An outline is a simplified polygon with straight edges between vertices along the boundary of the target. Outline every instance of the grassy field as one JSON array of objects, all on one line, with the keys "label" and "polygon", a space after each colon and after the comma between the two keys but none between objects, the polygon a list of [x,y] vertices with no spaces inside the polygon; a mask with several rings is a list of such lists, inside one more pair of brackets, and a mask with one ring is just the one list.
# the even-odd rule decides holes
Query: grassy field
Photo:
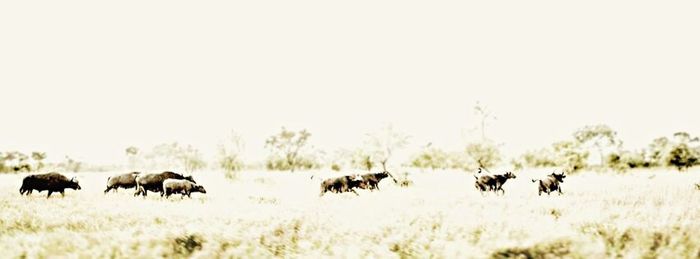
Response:
[{"label": "grassy field", "polygon": [[529,179],[546,174],[549,170],[531,170],[518,173],[518,178],[507,182],[505,196],[488,195],[483,197],[475,190],[472,174],[461,172],[412,173],[413,186],[401,188],[386,179],[379,192],[360,191],[360,197],[353,194],[329,194],[319,198],[319,181],[309,179],[310,173],[242,172],[236,181],[227,180],[220,173],[198,173],[194,178],[207,188],[208,194],[194,194],[192,199],[173,197],[167,201],[153,194],[144,199],[132,197],[133,189],[102,195],[108,173],[77,173],[83,190],[67,190],[64,199],[58,195],[46,200],[46,192],[28,197],[19,195],[18,191],[23,175],[1,175],[0,183],[0,257],[27,257],[122,258],[183,257],[206,258],[218,257],[391,258],[477,258],[500,257],[547,258],[551,257],[592,258],[616,257],[633,258],[699,258],[700,253],[700,192],[693,187],[700,179],[698,172],[644,171],[622,175],[586,173],[567,177],[563,186],[564,196],[538,197],[536,186]]}]

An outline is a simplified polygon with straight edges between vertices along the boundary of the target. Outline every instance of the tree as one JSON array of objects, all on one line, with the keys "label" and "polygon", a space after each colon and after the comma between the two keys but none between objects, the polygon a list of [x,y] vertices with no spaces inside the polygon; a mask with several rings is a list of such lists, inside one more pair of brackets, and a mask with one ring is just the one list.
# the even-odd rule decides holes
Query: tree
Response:
[{"label": "tree", "polygon": [[64,170],[72,172],[78,172],[81,170],[82,164],[82,163],[73,159],[68,156],[65,156],[65,161],[62,163],[58,165],[63,168],[64,168]]},{"label": "tree", "polygon": [[311,135],[306,129],[296,132],[288,130],[283,126],[281,132],[268,138],[266,141],[265,147],[270,149],[272,153],[270,158],[268,160],[268,168],[276,168],[278,169],[285,168],[293,172],[300,167],[303,161],[300,156],[300,153],[306,145]]},{"label": "tree", "polygon": [[667,165],[676,167],[680,171],[686,170],[691,167],[697,164],[700,154],[697,153],[697,149],[690,146],[698,142],[698,137],[692,138],[687,132],[679,132],[674,134],[674,142],[670,149],[667,157],[666,158]]},{"label": "tree", "polygon": [[488,108],[480,103],[481,102],[477,102],[477,103],[474,107],[474,112],[477,117],[478,117],[479,121],[479,125],[478,129],[480,130],[481,134],[481,140],[486,142],[487,138],[486,133],[486,129],[489,120],[495,120],[496,118]]},{"label": "tree", "polygon": [[172,168],[177,166],[181,163],[178,157],[181,152],[181,146],[176,142],[171,143],[167,143],[159,144],[153,147],[150,152],[144,155],[144,156],[151,168],[166,169]]},{"label": "tree", "polygon": [[417,155],[415,155],[411,162],[411,165],[418,168],[429,168],[434,170],[437,169],[445,169],[449,167],[449,154],[446,152],[438,148],[432,146],[432,143],[428,143]]},{"label": "tree", "polygon": [[616,171],[620,172],[624,172],[630,169],[644,167],[649,167],[650,163],[645,160],[645,155],[644,151],[639,152],[631,151],[619,150],[621,151],[610,153],[607,157],[607,166]]},{"label": "tree", "polygon": [[241,170],[244,166],[242,158],[242,153],[244,152],[245,146],[244,142],[241,137],[236,132],[232,131],[227,139],[219,145],[218,149],[219,151],[219,159],[218,161],[219,167],[228,173],[228,175],[233,172]]},{"label": "tree", "polygon": [[383,170],[387,172],[387,164],[393,155],[395,151],[404,148],[408,143],[409,136],[399,132],[395,131],[391,125],[389,125],[377,132],[372,134],[367,134],[368,139],[367,142],[374,160],[381,165]]},{"label": "tree", "polygon": [[582,169],[586,168],[589,152],[584,150],[580,147],[578,142],[570,141],[561,141],[553,144],[553,150],[555,154],[556,158],[556,164],[559,166],[564,167],[564,170],[570,172],[575,172]]},{"label": "tree", "polygon": [[671,144],[670,140],[666,137],[660,137],[662,138],[657,138],[652,141],[647,148],[648,152],[648,158],[651,166],[666,166],[666,157],[669,153],[671,148]]},{"label": "tree", "polygon": [[598,151],[600,158],[600,163],[604,166],[606,161],[604,149],[617,145],[621,144],[617,137],[617,132],[613,130],[608,126],[603,124],[593,125],[586,126],[578,130],[574,133],[574,137],[578,144],[583,145],[588,145],[594,147]]},{"label": "tree", "polygon": [[374,166],[374,161],[373,163],[372,157],[370,153],[364,149],[360,148],[357,148],[352,154],[350,163],[352,167],[364,170],[371,171]]},{"label": "tree", "polygon": [[197,170],[205,168],[206,164],[202,157],[202,156],[198,149],[195,148],[188,144],[185,148],[180,149],[178,153],[177,158],[181,163],[184,170],[189,174]]},{"label": "tree", "polygon": [[44,166],[43,160],[47,158],[47,156],[45,152],[32,152],[31,156],[34,161],[36,162],[36,166],[35,170],[41,170]]},{"label": "tree", "polygon": [[501,156],[497,146],[493,142],[489,141],[483,141],[478,143],[472,143],[468,144],[465,150],[467,156],[471,158],[472,162],[468,169],[472,169],[475,167],[485,168],[489,168],[494,166],[498,164],[501,160]]}]

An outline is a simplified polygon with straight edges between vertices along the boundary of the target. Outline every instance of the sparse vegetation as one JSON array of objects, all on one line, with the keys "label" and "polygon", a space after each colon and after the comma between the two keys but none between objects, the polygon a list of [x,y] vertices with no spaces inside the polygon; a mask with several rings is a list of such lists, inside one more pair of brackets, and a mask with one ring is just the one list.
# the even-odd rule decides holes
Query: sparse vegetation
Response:
[{"label": "sparse vegetation", "polygon": [[[318,183],[302,175],[282,172],[271,174],[241,174],[237,181],[226,181],[223,174],[209,173],[198,175],[197,181],[205,186],[210,193],[187,199],[162,199],[156,195],[135,199],[130,192],[120,192],[106,196],[101,193],[107,173],[81,173],[82,191],[68,190],[64,199],[59,196],[46,199],[44,195],[19,196],[16,186],[23,175],[0,175],[0,247],[5,257],[113,257],[117,258],[190,257],[327,257],[340,256],[385,258],[389,257],[500,258],[598,258],[621,257],[648,258],[696,258],[700,252],[700,230],[697,193],[693,174],[669,174],[663,171],[645,172],[656,177],[652,179],[633,173],[618,176],[584,172],[568,177],[564,184],[565,196],[537,197],[537,187],[527,179],[518,178],[510,182],[505,196],[482,196],[474,189],[472,176],[447,171],[438,173],[410,175],[411,187],[405,188],[392,184],[385,185],[381,191],[358,190],[360,196],[349,194],[318,196]],[[539,170],[525,170],[522,174],[533,175]],[[683,182],[690,182],[685,189],[677,186]]]},{"label": "sparse vegetation", "polygon": [[298,132],[288,130],[283,127],[281,132],[268,138],[265,143],[265,146],[270,149],[271,152],[266,163],[267,169],[274,170],[288,170],[293,172],[298,169],[307,169],[317,168],[320,166],[315,156],[311,153],[312,151],[306,149],[308,141],[312,134],[305,129]]}]

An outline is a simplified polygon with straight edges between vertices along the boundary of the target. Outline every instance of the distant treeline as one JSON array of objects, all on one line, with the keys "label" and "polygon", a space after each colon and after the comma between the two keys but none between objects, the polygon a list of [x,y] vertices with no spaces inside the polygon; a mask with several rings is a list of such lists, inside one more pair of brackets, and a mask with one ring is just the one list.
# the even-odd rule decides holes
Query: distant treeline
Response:
[{"label": "distant treeline", "polygon": [[[616,131],[605,125],[584,126],[573,133],[571,138],[554,143],[550,146],[530,151],[508,161],[501,155],[499,143],[486,138],[467,144],[461,150],[447,151],[430,144],[425,145],[408,160],[400,164],[393,161],[394,154],[408,145],[410,137],[389,126],[368,135],[360,146],[350,149],[342,149],[327,153],[309,144],[312,134],[306,130],[295,131],[284,128],[264,142],[269,152],[263,164],[245,163],[242,156],[245,146],[240,136],[233,133],[218,146],[217,158],[207,163],[198,149],[190,145],[171,143],[157,145],[146,151],[132,145],[125,149],[126,161],[124,170],[179,169],[189,173],[207,168],[225,171],[235,178],[235,172],[247,168],[289,171],[328,168],[335,171],[357,169],[371,171],[375,169],[387,170],[389,165],[428,169],[456,169],[468,171],[478,168],[491,168],[509,164],[515,169],[543,167],[557,167],[571,173],[584,169],[624,171],[634,168],[673,167],[681,171],[700,164],[700,141],[686,132],[679,132],[667,137],[655,138],[647,147],[640,150],[626,150]],[[32,152],[28,155],[17,151],[0,152],[0,172],[26,172],[52,168],[75,172],[83,170],[100,170],[67,157],[60,164],[44,164],[46,152]]]}]

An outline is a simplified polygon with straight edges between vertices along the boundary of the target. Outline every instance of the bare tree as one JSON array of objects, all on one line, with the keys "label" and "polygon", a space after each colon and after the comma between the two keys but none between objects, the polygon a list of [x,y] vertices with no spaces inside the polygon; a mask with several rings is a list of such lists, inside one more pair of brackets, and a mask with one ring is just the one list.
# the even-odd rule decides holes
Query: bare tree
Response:
[{"label": "bare tree", "polygon": [[480,131],[482,141],[486,141],[487,139],[486,133],[486,129],[490,120],[495,120],[496,118],[492,113],[490,109],[489,110],[487,106],[483,105],[479,102],[477,102],[473,109],[474,109],[474,113],[477,117],[479,120],[479,125],[477,129]]},{"label": "bare tree", "polygon": [[383,170],[387,171],[387,164],[396,150],[404,148],[408,144],[409,136],[399,132],[395,131],[392,125],[389,125],[377,132],[372,134],[367,134],[369,147],[373,150],[372,155],[374,159],[381,165]]},{"label": "bare tree", "polygon": [[245,148],[245,144],[240,135],[235,132],[236,131],[231,131],[230,135],[226,140],[219,144],[218,148],[219,154],[219,167],[227,172],[232,172],[241,170],[243,167],[242,153],[244,152]]},{"label": "bare tree", "polygon": [[300,153],[307,143],[311,135],[306,129],[304,129],[298,132],[288,130],[283,126],[281,132],[268,138],[266,141],[266,147],[271,149],[274,155],[281,155],[287,168],[293,172],[300,166]]}]

